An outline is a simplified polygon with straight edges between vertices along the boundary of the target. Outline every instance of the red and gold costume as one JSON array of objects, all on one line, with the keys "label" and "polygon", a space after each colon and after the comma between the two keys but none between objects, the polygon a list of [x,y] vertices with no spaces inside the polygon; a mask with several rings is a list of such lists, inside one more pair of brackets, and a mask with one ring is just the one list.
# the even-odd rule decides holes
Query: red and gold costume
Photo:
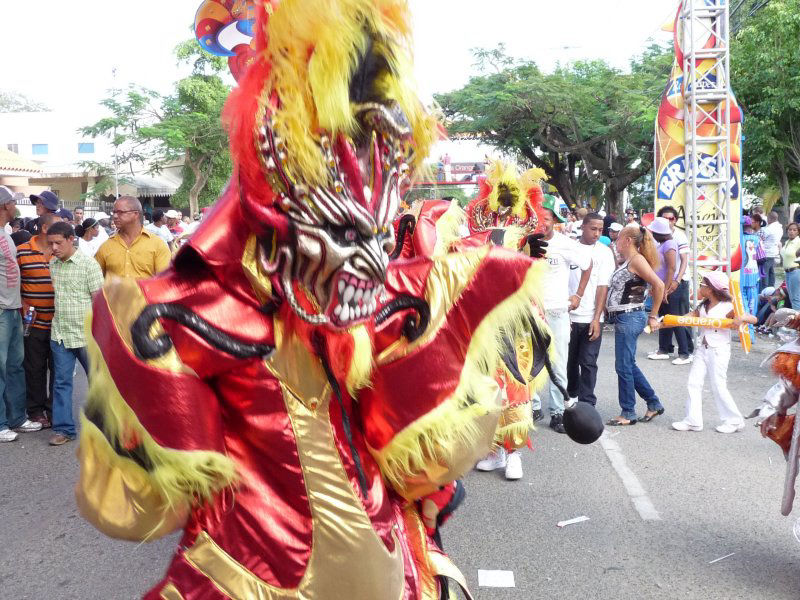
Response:
[{"label": "red and gold costume", "polygon": [[[76,493],[82,514],[101,531],[118,538],[147,541],[183,529],[183,537],[163,580],[145,596],[150,599],[317,599],[411,600],[439,598],[439,577],[464,578],[426,533],[420,513],[445,503],[435,496],[491,447],[501,411],[494,374],[504,352],[496,331],[523,337],[530,328],[537,275],[531,260],[519,252],[489,246],[389,262],[400,189],[427,155],[440,130],[408,86],[410,37],[408,7],[403,0],[260,0],[254,3],[252,54],[226,109],[235,171],[223,196],[165,273],[147,281],[109,281],[95,302],[91,330],[92,374],[79,451],[82,470]],[[231,2],[206,0],[225,9]]]},{"label": "red and gold costume", "polygon": [[[781,511],[785,517],[792,513],[796,492],[796,484],[800,466],[800,419],[797,415],[800,397],[800,341],[794,340],[780,348],[772,357],[773,370],[781,379],[768,393],[760,414],[766,418],[761,425],[762,434],[776,442],[783,450],[787,463]],[[800,332],[800,317],[789,318],[788,326]],[[794,408],[794,412],[790,414],[789,411]]]},{"label": "red and gold costume", "polygon": [[[531,237],[543,231],[542,209],[543,194],[540,184],[544,174],[542,170],[531,170],[520,176],[513,164],[495,160],[489,167],[486,178],[481,181],[479,193],[464,212],[457,204],[442,200],[418,201],[409,212],[397,221],[398,241],[394,256],[400,258],[442,255],[449,252],[462,252],[486,246],[500,246],[529,255]],[[513,339],[506,336],[495,377],[503,400],[503,408],[495,442],[511,452],[529,444],[529,433],[533,426],[531,406],[531,395],[537,386],[547,380],[544,359],[550,348],[550,333],[538,305],[534,302],[531,313],[531,332]],[[465,223],[469,231],[469,236],[461,237]]]}]

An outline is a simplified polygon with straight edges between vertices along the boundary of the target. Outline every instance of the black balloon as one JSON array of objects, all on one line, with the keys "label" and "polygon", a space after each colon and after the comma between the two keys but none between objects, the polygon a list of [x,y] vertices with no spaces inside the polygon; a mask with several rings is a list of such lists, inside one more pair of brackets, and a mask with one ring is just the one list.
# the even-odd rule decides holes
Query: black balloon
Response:
[{"label": "black balloon", "polygon": [[583,402],[577,402],[573,407],[566,409],[563,418],[563,424],[569,437],[574,441],[581,444],[591,444],[601,437],[604,430],[604,425],[601,417],[595,408],[590,404]]}]

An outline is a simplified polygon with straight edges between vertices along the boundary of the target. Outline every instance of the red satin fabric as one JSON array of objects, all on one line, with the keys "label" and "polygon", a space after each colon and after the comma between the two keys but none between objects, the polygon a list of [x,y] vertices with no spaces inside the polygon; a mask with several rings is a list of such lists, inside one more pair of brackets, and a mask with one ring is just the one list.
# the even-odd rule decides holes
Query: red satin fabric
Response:
[{"label": "red satin fabric", "polygon": [[[303,577],[311,550],[312,520],[295,440],[279,384],[260,360],[238,360],[216,350],[192,332],[171,321],[162,322],[183,362],[197,373],[199,378],[158,371],[137,360],[125,349],[113,326],[104,297],[95,308],[94,332],[123,395],[154,439],[166,447],[184,450],[215,450],[225,453],[236,462],[241,478],[235,492],[222,493],[212,505],[196,510],[187,525],[181,547],[190,547],[201,530],[207,532],[222,549],[267,584],[294,589]],[[160,277],[139,283],[148,303],[178,302],[236,338],[253,343],[273,343],[272,318],[264,313],[244,277],[231,276],[230,282],[222,283],[237,268],[241,272],[242,238],[206,229],[192,241],[192,250],[206,260],[204,267],[181,268],[181,261]],[[420,597],[413,563],[402,538],[401,499],[385,487],[379,469],[369,453],[361,430],[363,418],[356,403],[344,392],[344,404],[352,426],[354,440],[368,483],[368,494],[361,502],[375,529],[390,551],[394,549],[393,532],[397,526],[406,563],[406,600]],[[179,548],[165,578],[146,598],[159,598],[158,591],[171,580],[187,599],[222,598],[212,582],[186,563]],[[330,399],[330,415],[336,446],[353,489],[359,494],[358,476],[342,424],[342,414],[337,400]],[[231,220],[226,224],[229,231],[248,231],[235,195],[227,194],[214,214]],[[343,374],[344,368],[336,362],[342,352],[335,335],[330,340],[335,367]]]},{"label": "red satin fabric", "polygon": [[[393,362],[376,367],[371,388],[362,392],[359,397],[366,437],[370,446],[379,451],[387,446],[396,434],[446,400],[457,388],[470,339],[487,314],[506,298],[519,290],[531,265],[530,259],[518,253],[494,247],[481,263],[469,284],[448,314],[445,323],[430,342],[408,355]],[[421,276],[431,263],[430,259],[422,258],[404,262],[391,270],[386,288],[391,297],[408,293],[415,295],[424,284]],[[403,315],[399,314],[387,327],[397,327]]]}]

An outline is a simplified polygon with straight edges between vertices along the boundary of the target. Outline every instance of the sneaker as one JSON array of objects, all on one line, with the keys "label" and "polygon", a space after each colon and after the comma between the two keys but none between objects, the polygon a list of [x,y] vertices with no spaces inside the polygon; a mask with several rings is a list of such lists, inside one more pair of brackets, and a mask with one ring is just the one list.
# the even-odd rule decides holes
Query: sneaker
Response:
[{"label": "sneaker", "polygon": [[520,480],[523,476],[523,472],[521,462],[521,457],[518,451],[510,454],[507,458],[505,470],[505,478],[508,480]]},{"label": "sneaker", "polygon": [[717,432],[725,434],[730,434],[738,432],[743,430],[745,426],[744,423],[735,424],[725,423],[720,425],[715,428]]},{"label": "sneaker", "polygon": [[49,445],[54,446],[60,446],[72,441],[72,438],[62,434],[58,433],[53,435],[49,441]]},{"label": "sneaker", "polygon": [[507,454],[505,448],[499,448],[497,451],[490,454],[485,458],[477,463],[475,468],[480,471],[487,472],[506,467],[507,465]]},{"label": "sneaker", "polygon": [[14,431],[18,433],[27,433],[40,431],[43,427],[41,423],[36,422],[26,419],[22,424],[14,428]]},{"label": "sneaker", "polygon": [[7,428],[0,430],[0,443],[7,442],[12,442],[17,440],[18,434],[14,432]]},{"label": "sneaker", "polygon": [[565,434],[566,431],[563,424],[563,416],[560,414],[555,414],[551,416],[549,427],[558,433]]},{"label": "sneaker", "polygon": [[672,423],[672,428],[677,431],[702,431],[703,427],[701,426],[690,425],[690,424],[684,421],[681,421]]},{"label": "sneaker", "polygon": [[691,356],[688,356],[684,357],[679,357],[673,360],[672,363],[674,365],[682,365],[689,364],[693,362],[693,357]]},{"label": "sneaker", "polygon": [[665,353],[661,353],[660,351],[656,351],[649,354],[648,354],[647,358],[651,360],[668,360],[670,359],[670,355]]},{"label": "sneaker", "polygon": [[542,420],[543,420],[544,416],[541,410],[540,409],[537,409],[533,410],[532,415],[534,422],[538,422]]}]

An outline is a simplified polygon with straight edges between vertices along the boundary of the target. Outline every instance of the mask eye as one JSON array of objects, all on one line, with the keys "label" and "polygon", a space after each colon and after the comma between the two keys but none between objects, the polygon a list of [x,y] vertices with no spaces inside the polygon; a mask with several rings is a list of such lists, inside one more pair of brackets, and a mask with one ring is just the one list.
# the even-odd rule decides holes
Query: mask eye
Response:
[{"label": "mask eye", "polygon": [[341,244],[353,244],[357,242],[360,236],[355,228],[351,227],[339,227],[331,226],[329,228],[329,232],[336,241]]}]

